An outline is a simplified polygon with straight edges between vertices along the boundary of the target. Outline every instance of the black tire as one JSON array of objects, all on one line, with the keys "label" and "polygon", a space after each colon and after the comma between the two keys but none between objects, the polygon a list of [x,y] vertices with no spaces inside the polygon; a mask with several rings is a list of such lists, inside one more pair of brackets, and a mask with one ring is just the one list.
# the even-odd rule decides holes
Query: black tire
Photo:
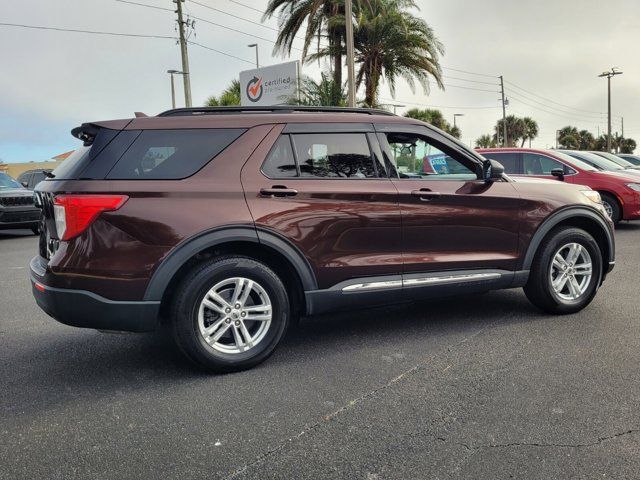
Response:
[{"label": "black tire", "polygon": [[[287,328],[290,318],[290,311],[287,293],[282,281],[268,266],[247,257],[237,256],[226,256],[212,259],[197,266],[182,280],[173,297],[170,314],[174,338],[181,351],[192,361],[202,368],[213,372],[224,373],[248,369],[262,362],[271,355],[282,338]],[[199,311],[201,303],[208,291],[218,283],[234,277],[242,277],[257,283],[267,293],[271,307],[271,322],[261,340],[246,351],[231,353],[220,351],[211,346],[200,332]],[[210,314],[215,317],[208,326],[222,319],[222,315],[211,309]],[[236,321],[232,321],[226,335],[231,338]],[[256,327],[261,322],[254,322],[252,327]]]},{"label": "black tire", "polygon": [[[524,289],[527,298],[537,307],[549,313],[558,314],[568,314],[578,312],[589,304],[593,299],[600,285],[602,274],[602,255],[598,244],[590,234],[582,229],[570,227],[560,227],[551,231],[539,247],[531,267],[529,279]],[[553,258],[562,247],[571,243],[576,243],[584,247],[591,258],[592,270],[591,278],[584,291],[577,299],[569,300],[560,297],[552,287],[550,274]]]},{"label": "black tire", "polygon": [[622,209],[617,199],[612,195],[608,193],[601,193],[602,202],[606,209],[610,208],[611,214],[611,219],[614,224],[618,224],[622,219]]}]

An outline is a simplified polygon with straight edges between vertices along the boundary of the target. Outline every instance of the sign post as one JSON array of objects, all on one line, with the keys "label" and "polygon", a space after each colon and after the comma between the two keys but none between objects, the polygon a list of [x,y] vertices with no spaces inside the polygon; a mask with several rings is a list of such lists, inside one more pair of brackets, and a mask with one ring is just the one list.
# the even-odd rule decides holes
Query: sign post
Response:
[{"label": "sign post", "polygon": [[253,69],[240,72],[239,82],[240,80],[241,106],[265,106],[280,105],[288,103],[293,98],[297,98],[298,92],[299,62],[293,61],[261,68]]}]

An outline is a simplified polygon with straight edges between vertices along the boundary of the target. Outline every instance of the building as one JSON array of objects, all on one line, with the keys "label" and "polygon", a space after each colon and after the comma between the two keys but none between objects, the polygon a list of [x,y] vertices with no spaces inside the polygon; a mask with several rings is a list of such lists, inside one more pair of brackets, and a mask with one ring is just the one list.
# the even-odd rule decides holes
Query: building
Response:
[{"label": "building", "polygon": [[0,172],[6,173],[13,178],[17,178],[22,173],[28,170],[45,169],[54,169],[68,157],[73,153],[73,150],[58,155],[47,161],[15,163],[0,163]]}]

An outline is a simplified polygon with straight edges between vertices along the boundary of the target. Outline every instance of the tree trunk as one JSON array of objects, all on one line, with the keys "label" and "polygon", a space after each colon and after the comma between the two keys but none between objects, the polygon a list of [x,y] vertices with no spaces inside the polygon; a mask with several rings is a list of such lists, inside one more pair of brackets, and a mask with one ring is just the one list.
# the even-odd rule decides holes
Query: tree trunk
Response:
[{"label": "tree trunk", "polygon": [[338,30],[334,28],[331,31],[329,35],[330,50],[332,51],[333,69],[333,77],[334,81],[338,86],[342,87],[342,69],[343,63],[341,50],[342,52],[340,35]]}]

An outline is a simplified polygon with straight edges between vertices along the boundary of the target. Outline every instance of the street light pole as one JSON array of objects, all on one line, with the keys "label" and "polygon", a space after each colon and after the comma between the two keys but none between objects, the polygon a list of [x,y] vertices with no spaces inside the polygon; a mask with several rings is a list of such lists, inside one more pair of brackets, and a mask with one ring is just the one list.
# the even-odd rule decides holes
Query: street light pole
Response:
[{"label": "street light pole", "polygon": [[456,118],[464,116],[464,114],[460,113],[454,113],[453,118],[453,125],[455,129],[457,127],[456,122]]},{"label": "street light pole", "polygon": [[352,0],[345,0],[345,11],[346,33],[347,61],[348,85],[348,107],[356,107],[355,96],[355,81],[354,58],[353,18],[352,11]]},{"label": "street light pole", "polygon": [[611,132],[611,79],[613,76],[622,74],[623,72],[617,70],[617,67],[614,67],[609,71],[604,72],[598,76],[607,78],[607,86],[608,108],[608,120],[607,143],[607,152],[611,152],[611,145],[612,141]]},{"label": "street light pole", "polygon": [[167,74],[168,72],[170,74],[171,86],[172,108],[175,109],[176,107],[175,84],[174,83],[174,74],[182,74],[184,73],[178,70],[172,69],[171,70],[167,70]]},{"label": "street light pole", "polygon": [[259,68],[258,48],[258,44],[257,43],[253,43],[253,44],[246,45],[250,48],[255,48],[256,66],[256,68]]}]

